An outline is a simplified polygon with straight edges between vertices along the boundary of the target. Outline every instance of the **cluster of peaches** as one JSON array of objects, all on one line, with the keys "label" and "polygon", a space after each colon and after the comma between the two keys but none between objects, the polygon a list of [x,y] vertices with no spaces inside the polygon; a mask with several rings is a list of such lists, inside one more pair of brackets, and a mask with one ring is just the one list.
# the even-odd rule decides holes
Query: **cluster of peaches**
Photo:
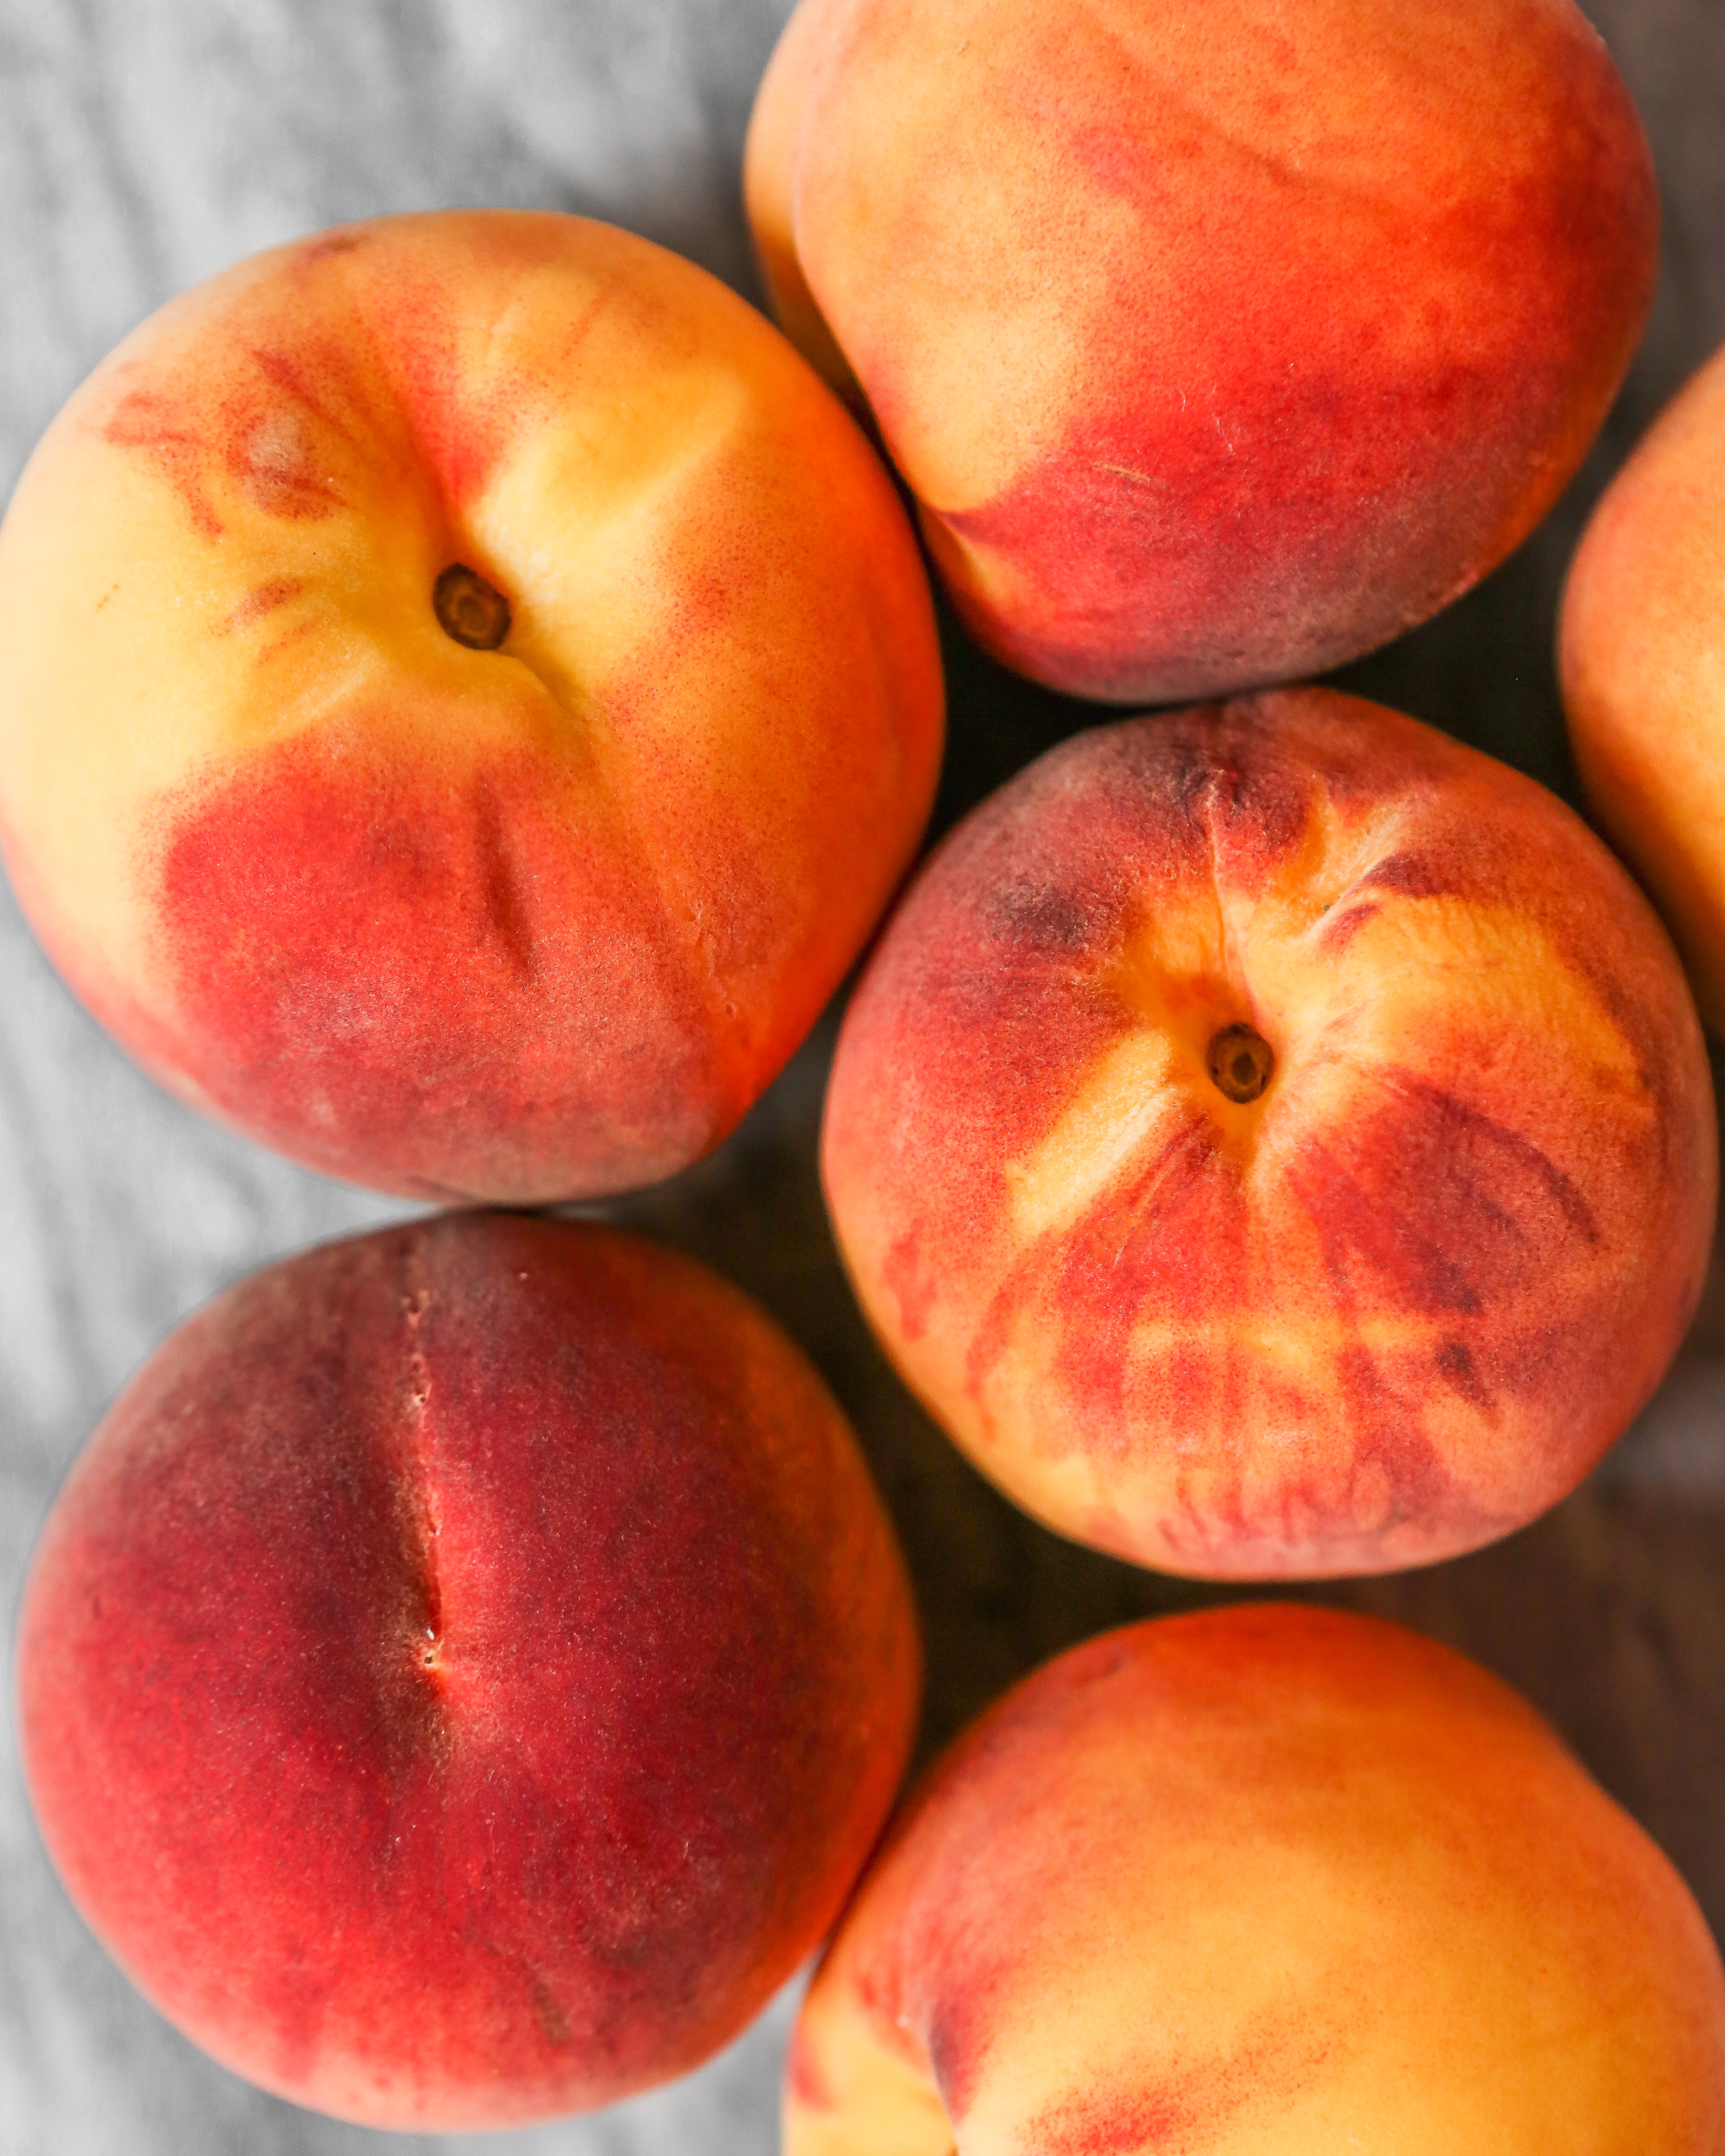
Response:
[{"label": "cluster of peaches", "polygon": [[[1153,712],[1077,734],[984,803],[929,859],[880,928],[848,1009],[827,1100],[822,1169],[857,1295],[904,1378],[986,1475],[1055,1529],[1138,1563],[1211,1578],[1303,1580],[1439,1560],[1516,1529],[1572,1489],[1649,1399],[1693,1314],[1714,1226],[1717,1124],[1701,1023],[1667,932],[1613,854],[1535,783],[1404,716],[1301,681],[1423,620],[1505,556],[1572,475],[1625,370],[1651,297],[1656,200],[1635,115],[1573,1],[802,0],[766,78],[750,139],[747,193],[783,336],[701,272],[627,234],[555,215],[451,213],[347,227],[244,263],[146,322],[73,398],[30,463],[0,535],[0,826],[14,884],[45,946],[95,1012],[182,1098],[320,1170],[456,1209],[303,1255],[235,1286],[167,1342],[110,1410],[46,1526],[20,1619],[21,1725],[38,1819],[71,1895],[136,1982],[193,2040],[265,2087],[352,2120],[435,2130],[511,2123],[603,2102],[696,2064],[834,1933],[793,2041],[785,2109],[792,2156],[1717,2155],[1725,2149],[1725,1976],[1683,1885],[1525,1704],[1450,1651],[1363,1619],[1275,1603],[1135,1626],[1065,1654],[995,1706],[887,1825],[916,1721],[920,1655],[905,1567],[851,1432],[802,1355],[732,1288],[632,1236],[527,1210],[649,1184],[715,1147],[773,1079],[875,933],[913,861],[937,778],[943,703],[926,552],[978,639],[1040,681]],[[1589,798],[1666,911],[1712,1022],[1725,1026],[1725,361],[1692,388],[1606,499],[1571,579],[1563,665]]]}]

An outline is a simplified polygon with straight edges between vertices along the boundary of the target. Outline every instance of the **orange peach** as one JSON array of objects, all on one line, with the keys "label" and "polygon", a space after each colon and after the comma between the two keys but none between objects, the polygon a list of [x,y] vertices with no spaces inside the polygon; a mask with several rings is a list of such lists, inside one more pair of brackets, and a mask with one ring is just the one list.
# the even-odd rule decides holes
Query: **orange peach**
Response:
[{"label": "orange peach", "polygon": [[738,2030],[829,1928],[881,1825],[907,1757],[918,1690],[916,1632],[901,1559],[849,1428],[804,1359],[742,1296],[689,1261],[610,1230],[521,1218],[454,1215],[321,1248],[241,1283],[173,1335],[118,1400],[60,1495],[36,1555],[21,1614],[18,1681],[25,1768],[44,1838],[75,1902],[136,1984],[191,2038],[267,2089],[350,2120],[424,2131],[497,2126],[604,2102],[691,2066]]},{"label": "orange peach", "polygon": [[886,476],[851,420],[775,331],[712,278],[643,240],[572,218],[486,211],[352,225],[254,259],[171,304],[140,328],[79,391],[36,450],[0,532],[0,832],[20,895],[45,945],[92,1007],[161,1080],[188,1101],[323,1171],[408,1194],[537,1201],[638,1186],[670,1173],[720,1140],[786,1060],[850,964],[911,858],[931,802],[940,752],[942,689],[929,595],[909,526]]},{"label": "orange peach", "polygon": [[1687,964],[1703,1018],[1715,1034],[1725,1038],[1725,350],[1694,377],[1650,433],[1598,506],[1571,568],[1560,628],[1560,670],[1575,757],[1592,809],[1661,907]]},{"label": "orange peach", "polygon": [[1043,680],[1083,695],[1144,703],[1214,693],[1320,671],[1398,634],[1466,589],[1529,532],[1579,464],[1629,362],[1653,292],[1658,208],[1639,121],[1598,37],[1570,0],[801,0],[762,85],[748,150],[747,194],[762,262],[786,328],[836,382],[854,379],[916,498],[932,552],[971,628],[999,657]]},{"label": "orange peach", "polygon": [[1509,1532],[1563,1496],[1626,1427],[1676,1352],[1703,1281],[1715,1206],[1717,1138],[1702,1033],[1669,940],[1625,873],[1570,811],[1529,778],[1384,707],[1311,688],[1120,723],[1060,746],[982,806],[932,859],[884,933],[845,1018],[826,1109],[823,1172],[839,1245],[866,1311],[904,1375],[974,1460],[1020,1503],[1063,1532],[1171,1571],[1247,1578],[1379,1571],[1452,1555]]},{"label": "orange peach", "polygon": [[807,1998],[789,2064],[784,2149],[793,2156],[1341,2156],[1353,2149],[1403,2156],[1715,2156],[1725,2144],[1725,1973],[1701,1914],[1671,1865],[1515,1693],[1460,1656],[1393,1626],[1328,1611],[1247,1607],[1135,1625],[1073,1650],[1032,1676],[959,1740],[926,1779],[870,1871]]}]

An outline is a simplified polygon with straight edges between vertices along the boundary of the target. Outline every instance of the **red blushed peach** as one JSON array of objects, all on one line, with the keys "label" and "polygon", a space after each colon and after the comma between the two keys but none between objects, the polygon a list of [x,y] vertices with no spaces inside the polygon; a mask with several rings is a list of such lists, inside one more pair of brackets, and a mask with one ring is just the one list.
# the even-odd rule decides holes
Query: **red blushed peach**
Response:
[{"label": "red blushed peach", "polygon": [[867,1876],[805,2003],[788,2076],[786,2156],[1341,2156],[1353,2149],[1411,2156],[1716,2156],[1725,2145],[1725,1975],[1702,1917],[1669,1863],[1515,1693],[1462,1658],[1397,1628],[1336,1612],[1249,1607],[1131,1626],[1066,1654],[1032,1676],[959,1740],[925,1780]]},{"label": "red blushed peach", "polygon": [[1597,36],[1569,0],[1229,0],[1199,8],[1173,0],[802,0],[763,82],[750,141],[747,188],[762,264],[786,328],[836,383],[853,376],[916,497],[933,554],[972,629],[1007,662],[1063,690],[1146,702],[1214,693],[1319,671],[1393,637],[1464,591],[1533,527],[1580,460],[1627,366],[1652,296],[1658,209],[1650,160],[1635,115]]},{"label": "red blushed peach", "polygon": [[776,332],[712,278],[639,239],[572,218],[490,212],[406,218],[349,227],[257,258],[170,305],[137,331],[77,393],[37,449],[0,532],[0,831],[21,896],[45,945],[87,1000],[161,1080],[192,1102],[326,1172],[413,1195],[534,1201],[625,1188],[667,1175],[720,1140],[785,1060],[854,957],[916,845],[937,773],[942,693],[928,593],[907,521],[856,427]]},{"label": "red blushed peach", "polygon": [[692,2066],[737,2031],[827,1931],[880,1829],[906,1761],[917,1695],[917,1642],[902,1563],[852,1436],[804,1358],[739,1294],[690,1262],[607,1229],[470,1214],[316,1250],[231,1290],[176,1334],[131,1383],[74,1470],[43,1535],[22,1609],[18,1681],[26,1771],[43,1833],[72,1897],[136,1983],[183,2031],[234,2070],[295,2101],[371,2124],[433,2130],[496,2126],[603,2102]]},{"label": "red blushed peach", "polygon": [[865,1306],[903,1373],[977,1463],[1023,1505],[1066,1533],[1177,1573],[1266,1578],[1386,1569],[1455,1554],[1520,1526],[1567,1492],[1629,1423],[1674,1353],[1701,1290],[1714,1213],[1717,1141],[1708,1070],[1694,1009],[1666,937],[1626,875],[1574,814],[1532,781],[1397,713],[1321,690],[1302,690],[1126,722],[1066,742],[983,805],[932,859],[887,929],[846,1016],[828,1098],[823,1168],[838,1239]]},{"label": "red blushed peach", "polygon": [[1691,382],[1656,425],[1599,505],[1577,554],[1566,592],[1560,631],[1560,672],[1576,759],[1592,808],[1661,906],[1687,964],[1704,1019],[1725,1039],[1725,352],[1720,352]]}]

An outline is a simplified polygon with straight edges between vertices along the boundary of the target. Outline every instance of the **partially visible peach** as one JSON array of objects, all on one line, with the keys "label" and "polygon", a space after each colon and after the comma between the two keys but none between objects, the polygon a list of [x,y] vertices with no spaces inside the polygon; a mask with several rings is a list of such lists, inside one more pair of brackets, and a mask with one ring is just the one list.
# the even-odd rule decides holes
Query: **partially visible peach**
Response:
[{"label": "partially visible peach", "polygon": [[942,697],[931,604],[910,528],[886,475],[855,426],[774,330],[711,278],[643,240],[572,218],[485,211],[388,219],[336,230],[256,258],[173,302],[137,330],[76,394],[36,450],[0,531],[0,836],[32,922],[81,994],[161,1080],[193,1102],[326,1172],[412,1195],[538,1202],[650,1183],[717,1143],[778,1070],[848,968],[911,856],[932,798]]},{"label": "partially visible peach", "polygon": [[1696,1014],[1668,938],[1629,877],[1574,814],[1533,782],[1409,718],[1325,690],[1301,690],[1121,723],[1064,743],[983,805],[933,856],[886,929],[847,1013],[828,1096],[823,1168],[838,1240],[865,1307],[903,1373],[974,1460],[1019,1502],[1062,1532],[1171,1571],[1247,1578],[1379,1571],[1453,1555],[1521,1526],[1568,1492],[1628,1424],[1670,1362],[1701,1291],[1715,1213],[1717,1139],[1708,1068]]},{"label": "partially visible peach", "polygon": [[931,549],[971,628],[1008,663],[1066,690],[1126,701],[1173,701],[1322,671],[1431,614],[1501,560],[1552,504],[1597,429],[1640,333],[1653,290],[1658,208],[1640,126],[1597,35],[1571,0],[801,0],[762,85],[748,148],[747,196],[762,264],[785,327],[837,383],[855,377],[922,510]]},{"label": "partially visible peach", "polygon": [[1649,434],[1602,499],[1583,538],[1567,587],[1560,629],[1560,669],[1574,753],[1591,808],[1662,910],[1690,971],[1703,1018],[1715,1034],[1725,1039],[1725,350],[1692,379]]},{"label": "partially visible peach", "polygon": [[1461,1657],[1394,1626],[1286,1606],[1239,1609],[1141,1625],[1095,1640],[1038,1671],[961,1738],[925,1779],[867,1875],[807,1999],[790,2058],[784,2149],[798,2156],[1342,2156],[1352,2149],[1410,2156],[1714,2156],[1725,2144],[1725,1974],[1701,1914],[1669,1863],[1516,1694]]},{"label": "partially visible peach", "polygon": [[188,2036],[267,2089],[343,2118],[420,2131],[495,2127],[606,2102],[692,2066],[738,2030],[827,1932],[880,1830],[906,1758],[918,1691],[916,1627],[897,1548],[847,1425],[807,1363],[743,1296],[691,1262],[612,1231],[533,1219],[454,1215],[322,1248],[256,1276],[213,1302],[163,1346],[116,1403],[61,1494],[38,1550],[21,1614],[18,1681],[25,1768],[44,1836],[74,1900],[135,1982]]}]

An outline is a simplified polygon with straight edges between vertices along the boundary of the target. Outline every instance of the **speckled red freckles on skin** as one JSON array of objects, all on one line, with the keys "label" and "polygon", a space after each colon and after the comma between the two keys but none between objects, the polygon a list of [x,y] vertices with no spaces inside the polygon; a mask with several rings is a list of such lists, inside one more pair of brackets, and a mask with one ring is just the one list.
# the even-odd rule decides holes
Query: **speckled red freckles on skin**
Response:
[{"label": "speckled red freckles on skin", "polygon": [[[813,1024],[896,882],[932,792],[942,722],[938,655],[927,587],[900,504],[855,430],[759,318],[710,280],[644,243],[567,218],[478,214],[379,223],[260,259],[164,310],[67,410],[102,481],[169,526],[162,608],[211,701],[153,704],[150,750],[132,797],[111,803],[116,889],[102,917],[49,889],[34,914],[89,1002],[181,1097],[323,1171],[416,1196],[535,1202],[602,1195],[670,1174],[725,1136]],[[495,656],[457,654],[437,632],[439,578],[459,565],[492,585],[511,617]],[[528,495],[542,498],[550,552],[531,568],[490,557],[468,513],[503,465],[508,475],[492,506],[525,546]],[[628,524],[619,552],[563,530],[587,508]],[[216,603],[181,609],[208,574]],[[581,473],[600,435],[593,503]]]},{"label": "speckled red freckles on skin", "polygon": [[[1241,262],[1226,319],[1190,350],[1137,352],[1144,322],[1136,313],[1116,343],[1102,318],[1090,367],[1103,379],[1122,378],[1109,412],[1073,411],[1057,444],[1028,463],[1004,493],[974,508],[923,515],[968,625],[1010,664],[1078,692],[1122,701],[1174,699],[1325,670],[1422,620],[1470,585],[1538,520],[1579,454],[1584,430],[1568,416],[1594,356],[1585,331],[1609,304],[1594,238],[1623,223],[1617,196],[1593,183],[1557,202],[1530,194],[1384,243],[1381,326],[1363,315],[1359,267],[1319,257],[1255,263],[1252,223],[1238,236]],[[1450,357],[1440,331],[1450,311],[1486,308],[1517,331],[1512,372]],[[973,596],[947,533],[1013,564],[1027,587],[1008,615]],[[1446,259],[1465,266],[1451,293],[1438,285],[1424,301],[1439,335],[1404,351],[1403,296]],[[1125,131],[1110,137],[1110,154],[1142,159],[1143,146]],[[1579,167],[1589,182],[1605,160]]]},{"label": "speckled red freckles on skin", "polygon": [[[1322,1253],[1324,1281],[1339,1310],[1409,1312],[1463,1329],[1433,1339],[1427,1375],[1490,1414],[1497,1402],[1475,1352],[1513,1389],[1537,1376],[1505,1341],[1466,1334],[1468,1321],[1531,1296],[1576,1240],[1597,1248],[1601,1235],[1583,1194],[1535,1143],[1418,1074],[1387,1065],[1368,1075],[1356,1125],[1304,1141],[1286,1173],[1286,1188]],[[1195,1111],[1182,1132],[1055,1250],[1034,1249],[996,1298],[968,1358],[971,1393],[979,1398],[1028,1306],[1045,1295],[1062,1317],[1055,1366],[1083,1409],[1086,1427],[1116,1430],[1115,1456],[1129,1457],[1144,1425],[1130,1416],[1131,1333],[1146,1310],[1200,1326],[1252,1310],[1287,1227],[1255,1219],[1232,1163],[1216,1152],[1206,1120]],[[1164,1357],[1155,1379],[1171,1423],[1222,1420],[1246,1410],[1265,1383],[1247,1351],[1224,1339]],[[1413,1434],[1420,1373],[1380,1370],[1363,1349],[1335,1370],[1358,1421]],[[1540,1363],[1566,1328],[1542,1317],[1523,1322]],[[1289,1390],[1281,1409],[1295,1424],[1322,1412],[1322,1401]],[[1413,1446],[1426,1469],[1430,1449]]]},{"label": "speckled red freckles on skin", "polygon": [[[652,887],[581,839],[577,803],[526,754],[453,774],[363,746],[368,721],[383,741],[409,742],[426,713],[345,713],[308,736],[257,752],[227,778],[157,808],[168,837],[159,868],[157,941],[172,966],[174,1018],[143,1024],[142,1050],[220,1113],[327,1172],[437,1199],[475,1191],[530,1199],[637,1182],[678,1165],[736,1111],[703,1036],[702,998],[666,943]],[[545,387],[498,365],[463,372],[450,301],[396,249],[341,232],[308,244],[287,266],[301,289],[310,327],[295,349],[282,345],[274,290],[235,310],[231,366],[153,367],[143,385],[121,390],[101,424],[107,439],[151,462],[205,539],[222,537],[218,478],[264,516],[300,522],[326,517],[397,475],[407,516],[439,518],[451,533]],[[296,594],[297,579],[266,578],[222,624],[230,634],[280,608]],[[527,227],[510,234],[525,266],[557,253]],[[662,1160],[634,1151],[639,1127],[657,1127]]]},{"label": "speckled red freckles on skin", "polygon": [[176,990],[164,1060],[187,1074],[217,1111],[326,1171],[426,1197],[479,1191],[530,1200],[642,1181],[640,1146],[664,1147],[663,1173],[701,1149],[737,1110],[702,988],[622,834],[588,835],[579,792],[533,752],[499,757],[449,773],[391,749],[403,727],[366,715],[266,748],[191,800],[172,821],[160,873],[159,921]]},{"label": "speckled red freckles on skin", "polygon": [[[1105,1932],[1117,1874],[1135,1891],[1137,1870],[1165,1840],[1178,1856],[1183,1821],[1160,1783],[1153,1738],[1129,1784],[1100,1783],[1087,1750],[1093,1686],[1138,1691],[1148,1675],[1132,1633],[1147,1626],[1094,1639],[1035,1672],[955,1743],[903,1805],[856,1906],[866,1929],[872,1899],[877,1922],[860,1956],[842,1963],[843,1978],[879,2042],[921,2056],[958,2138],[1028,1998],[1046,1983],[1049,1999],[1076,1997],[1073,2060],[1083,2041],[1083,1987],[1107,1981],[1108,1956],[1086,1964],[1070,1931],[1073,1912],[1091,1907]],[[1040,2156],[1179,2156],[1255,2107],[1270,2112],[1309,2087],[1337,2046],[1321,2011],[1301,2006],[1259,2014],[1221,2056],[1184,2061],[1165,2055],[1052,2099],[1014,2143]],[[1152,1994],[1142,2001],[1145,2030],[1156,2031],[1169,2001]],[[829,2112],[836,2107],[812,2079],[809,2094],[793,2082],[797,2102]],[[1226,1652],[1206,1686],[1226,1697]],[[1189,1825],[1200,1840],[1214,1829],[1200,1814]],[[1147,1843],[1143,1790],[1155,1827]]]},{"label": "speckled red freckles on skin", "polygon": [[545,385],[490,362],[484,372],[461,367],[460,324],[446,293],[391,248],[378,262],[372,237],[339,231],[305,244],[285,271],[298,285],[304,324],[292,345],[282,336],[280,300],[242,297],[231,322],[228,352],[214,365],[207,350],[171,369],[154,357],[141,382],[111,398],[99,428],[107,440],[146,459],[179,496],[194,527],[208,540],[224,529],[211,485],[218,473],[264,515],[298,521],[329,516],[344,501],[344,478],[406,477],[408,457],[429,475],[437,506],[453,525],[480,491],[525,415],[543,398]]},{"label": "speckled red freckles on skin", "polygon": [[331,1246],[243,1284],[175,1337],[124,1397],[69,1486],[39,1553],[23,1624],[20,1680],[30,1784],[46,1834],[72,1892],[145,1991],[216,2056],[295,2099],[402,2126],[503,2123],[605,2100],[691,2064],[742,2024],[824,1928],[880,1821],[906,1751],[914,1705],[914,1633],[889,1532],[829,1402],[742,1299],[680,1260],[611,1234],[544,1222],[465,1215]]},{"label": "speckled red freckles on skin", "polygon": [[[1386,640],[1466,588],[1532,527],[1580,459],[1630,357],[1651,296],[1658,209],[1651,168],[1629,99],[1579,13],[1506,0],[1502,7],[1450,10],[1417,58],[1404,32],[1381,80],[1361,75],[1352,111],[1336,93],[1353,64],[1347,9],[1242,8],[1237,62],[1194,58],[1178,9],[1078,7],[1053,23],[1029,7],[994,8],[964,64],[939,49],[939,11],[906,5],[829,33],[805,142],[826,191],[798,232],[809,270],[896,455],[922,493],[931,547],[973,632],[1010,663],[1076,694],[1158,702],[1312,674]],[[939,295],[964,294],[953,317],[1017,352],[1034,333],[1053,289],[1075,345],[1004,444],[989,429],[986,492],[968,490],[946,451],[969,436],[924,400],[903,355],[933,344],[948,385],[963,381],[960,352],[942,346]],[[952,125],[850,148],[870,192],[840,187],[833,126],[880,119],[896,79],[971,71],[970,194],[944,176]],[[1397,121],[1396,164],[1375,184],[1371,162],[1384,98]],[[1445,76],[1445,35],[1459,47],[1455,80],[1498,99],[1483,121]],[[1425,130],[1441,179],[1424,198],[1406,183]],[[1015,167],[1009,248],[988,182],[1002,166]],[[1450,139],[1471,126],[1477,179],[1458,182]],[[1034,254],[1034,295],[999,267]],[[854,107],[843,99],[847,68],[867,86]],[[1335,132],[1295,118],[1314,104]]]},{"label": "speckled red freckles on skin", "polygon": [[1212,2145],[1214,2137],[1253,2110],[1270,2115],[1320,2081],[1330,2047],[1291,2014],[1270,2018],[1247,2035],[1227,2060],[1132,2078],[1123,2076],[1117,2091],[1092,2090],[1052,2105],[1034,2121],[1026,2143],[1040,2156],[1187,2156]]},{"label": "speckled red freckles on skin", "polygon": [[802,2025],[862,2102],[803,2121],[793,2098],[787,2148],[885,2151],[874,2066],[900,2031],[921,2037],[954,2005],[937,2090],[950,2124],[940,2140],[924,2102],[915,2108],[918,2150],[988,2146],[1020,2156],[1202,2156],[1203,2151],[1359,2147],[1568,2148],[1579,2118],[1601,2152],[1712,2150],[1725,2111],[1725,1984],[1708,1929],[1676,1874],[1522,1699],[1451,1651],[1379,1621],[1286,1602],[1232,1606],[1120,1628],[1059,1656],[1018,1684],[937,1761],[900,1812],[814,1982]]},{"label": "speckled red freckles on skin", "polygon": [[[983,1467],[1034,1508],[1053,1503],[1049,1463],[1073,1463],[1090,1486],[1053,1524],[1138,1560],[1237,1578],[1377,1569],[1478,1545],[1556,1500],[1633,1415],[1681,1336],[1704,1265],[1712,1165],[1707,1083],[1688,998],[1651,916],[1576,819],[1526,781],[1407,721],[1317,692],[1300,692],[1105,728],[1055,752],[960,827],[906,899],[852,999],[829,1091],[824,1167],[839,1239],[890,1347]],[[1087,1077],[1142,1025],[1178,1027],[1178,998],[1137,1008],[1125,953],[1166,903],[1177,922],[1214,891],[1245,920],[1262,901],[1274,921],[1216,1009],[1266,1027],[1281,1059],[1250,1169],[1199,1076],[1151,1141],[1130,1142],[1073,1218],[1019,1229],[1016,1169],[1065,1129]],[[1277,1033],[1281,937],[1310,995],[1312,954],[1336,942],[1358,963],[1360,921],[1396,904],[1430,989],[1392,1040],[1375,1015],[1380,985],[1404,996],[1407,968],[1362,973],[1288,1039]],[[1512,1023],[1501,975],[1527,959],[1526,1031]],[[1491,922],[1491,963],[1471,958],[1470,918]]]}]

